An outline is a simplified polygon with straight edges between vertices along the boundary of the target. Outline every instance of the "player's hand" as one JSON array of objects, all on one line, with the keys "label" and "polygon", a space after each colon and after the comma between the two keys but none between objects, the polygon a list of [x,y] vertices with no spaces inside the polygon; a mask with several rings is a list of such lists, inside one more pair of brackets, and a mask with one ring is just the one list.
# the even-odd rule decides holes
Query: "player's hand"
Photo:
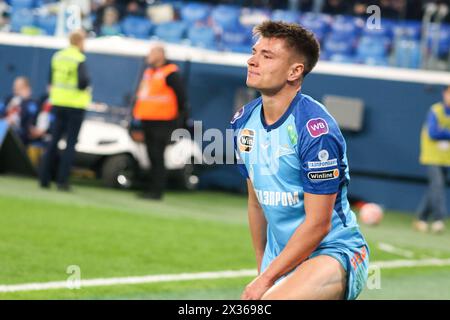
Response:
[{"label": "player's hand", "polygon": [[263,296],[266,291],[270,289],[273,285],[273,281],[268,280],[268,279],[261,275],[257,277],[251,282],[247,285],[242,294],[241,297],[242,300],[259,300]]}]

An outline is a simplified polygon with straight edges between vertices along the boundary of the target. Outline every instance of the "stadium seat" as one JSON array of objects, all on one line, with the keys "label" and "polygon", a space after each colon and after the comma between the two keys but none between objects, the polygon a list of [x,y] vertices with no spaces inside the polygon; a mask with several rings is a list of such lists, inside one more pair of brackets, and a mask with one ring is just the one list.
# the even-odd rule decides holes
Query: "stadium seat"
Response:
[{"label": "stadium seat", "polygon": [[192,26],[188,31],[188,39],[189,39],[192,46],[200,47],[208,49],[215,50],[217,46],[216,43],[216,37],[214,32],[211,28],[203,26]]},{"label": "stadium seat", "polygon": [[435,37],[438,37],[437,42],[438,43],[437,52],[438,56],[444,58],[449,54],[450,46],[450,25],[444,24],[440,25],[440,27],[434,24],[429,29],[427,42],[429,50],[433,50],[434,40]]},{"label": "stadium seat", "polygon": [[419,40],[421,36],[421,23],[416,21],[402,21],[402,22],[394,24],[392,27],[393,34],[396,39],[403,38],[401,39]]},{"label": "stadium seat", "polygon": [[187,3],[181,8],[180,13],[181,19],[188,24],[202,23],[206,23],[209,17],[211,10],[211,6],[201,3]]},{"label": "stadium seat", "polygon": [[378,66],[389,66],[389,61],[387,57],[382,57],[368,56],[363,59],[358,61],[360,62],[367,65]]},{"label": "stadium seat", "polygon": [[249,33],[250,28],[239,27],[232,30],[225,30],[221,35],[221,40],[222,50],[229,51],[245,53],[251,53],[251,39],[252,39],[250,31]]},{"label": "stadium seat", "polygon": [[56,30],[57,21],[57,17],[56,15],[52,15],[48,14],[50,15],[38,15],[37,18],[37,26],[42,30],[43,34],[50,35],[54,35]]},{"label": "stadium seat", "polygon": [[386,58],[388,50],[388,46],[389,42],[388,38],[384,38],[379,36],[369,36],[365,35],[367,36],[362,36],[359,40],[357,47],[357,56],[361,61],[365,61],[368,59],[372,58],[376,60],[379,58]]},{"label": "stadium seat", "polygon": [[267,20],[270,20],[271,16],[271,11],[266,9],[257,9],[243,8],[241,11],[240,17],[239,19],[240,23],[244,26],[252,27],[263,22]]},{"label": "stadium seat", "polygon": [[152,28],[152,24],[147,18],[134,16],[127,16],[122,19],[121,26],[122,31],[125,36],[137,38],[142,39],[148,39],[151,33]]},{"label": "stadium seat", "polygon": [[212,21],[215,27],[221,31],[226,30],[230,30],[238,28],[241,24],[240,23],[240,8],[235,6],[227,5],[218,5],[212,10],[211,17]]},{"label": "stadium seat", "polygon": [[300,16],[300,24],[315,34],[320,43],[323,41],[330,29],[331,17],[324,14],[320,14],[306,13]]},{"label": "stadium seat", "polygon": [[349,35],[349,37],[345,39],[342,38],[342,34],[329,34],[324,41],[324,45],[323,47],[326,52],[331,56],[337,54],[346,56],[350,56],[354,53],[356,38],[354,35],[353,37]]},{"label": "stadium seat", "polygon": [[13,11],[11,15],[11,31],[14,32],[21,32],[24,27],[27,27],[34,26],[35,20],[35,19],[34,15],[32,11],[27,9],[22,9],[17,11]]},{"label": "stadium seat", "polygon": [[54,4],[60,1],[58,0],[35,0],[35,6],[36,8],[40,8],[44,6],[46,6],[50,4]]},{"label": "stadium seat", "polygon": [[356,63],[357,61],[357,60],[353,55],[341,54],[336,53],[330,55],[328,60],[333,62],[342,63]]},{"label": "stadium seat", "polygon": [[352,38],[358,36],[364,24],[363,22],[361,25],[361,20],[357,18],[345,16],[336,16],[331,25],[331,32],[334,36],[342,39],[346,39],[350,37]]},{"label": "stadium seat", "polygon": [[11,0],[11,2],[10,3],[13,11],[24,9],[31,9],[37,6],[35,0]]},{"label": "stadium seat", "polygon": [[155,36],[164,41],[175,43],[181,42],[185,36],[187,26],[184,22],[180,21],[173,21],[175,22],[170,22],[157,25],[155,31]]},{"label": "stadium seat", "polygon": [[408,68],[419,68],[421,61],[420,42],[415,40],[401,39],[395,42],[394,56],[395,58],[395,64],[397,67]]},{"label": "stadium seat", "polygon": [[271,19],[274,21],[281,21],[289,23],[298,23],[299,21],[299,13],[295,11],[281,10],[274,10],[272,14]]}]

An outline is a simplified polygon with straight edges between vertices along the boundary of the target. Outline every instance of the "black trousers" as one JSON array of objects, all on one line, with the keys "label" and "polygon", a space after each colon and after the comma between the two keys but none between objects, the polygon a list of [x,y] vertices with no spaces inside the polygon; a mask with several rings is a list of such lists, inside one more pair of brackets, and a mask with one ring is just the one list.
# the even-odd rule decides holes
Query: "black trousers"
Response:
[{"label": "black trousers", "polygon": [[150,170],[150,180],[148,184],[148,192],[157,196],[162,196],[166,187],[167,179],[167,174],[164,161],[164,153],[166,148],[170,141],[171,135],[176,126],[176,121],[147,121],[143,120],[142,124],[147,152],[150,162],[151,167]]},{"label": "black trousers", "polygon": [[75,146],[77,142],[78,136],[84,116],[85,112],[83,109],[55,106],[55,119],[51,134],[51,140],[45,153],[44,154],[40,170],[40,181],[41,185],[45,186],[49,185],[52,179],[52,167],[54,167],[58,156],[58,142],[65,134],[67,143],[65,148],[59,161],[57,172],[56,182],[60,185],[64,185],[68,184],[71,166],[75,155]]}]

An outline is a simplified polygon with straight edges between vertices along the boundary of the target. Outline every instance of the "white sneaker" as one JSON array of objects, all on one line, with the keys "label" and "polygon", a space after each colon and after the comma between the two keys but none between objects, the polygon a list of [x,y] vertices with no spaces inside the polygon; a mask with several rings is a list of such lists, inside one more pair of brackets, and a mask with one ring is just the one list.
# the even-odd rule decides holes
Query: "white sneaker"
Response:
[{"label": "white sneaker", "polygon": [[433,233],[442,233],[445,229],[445,225],[443,221],[441,220],[437,220],[431,224],[431,229]]},{"label": "white sneaker", "polygon": [[415,220],[413,223],[413,229],[419,232],[425,233],[428,232],[428,225],[425,221],[419,220]]}]

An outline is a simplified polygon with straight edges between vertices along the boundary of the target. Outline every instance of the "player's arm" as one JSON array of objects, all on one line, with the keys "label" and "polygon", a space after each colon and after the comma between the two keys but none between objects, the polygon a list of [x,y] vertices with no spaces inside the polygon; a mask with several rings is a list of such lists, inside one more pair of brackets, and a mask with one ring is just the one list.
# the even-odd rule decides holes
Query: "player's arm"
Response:
[{"label": "player's arm", "polygon": [[428,119],[428,129],[430,137],[435,140],[450,140],[450,130],[440,127],[437,119],[435,114],[433,112],[429,112]]},{"label": "player's arm", "polygon": [[267,281],[272,283],[282,276],[289,272],[296,267],[308,257],[319,245],[331,229],[331,220],[337,194],[323,195],[304,193],[304,201],[306,216],[304,221],[297,229],[288,242],[285,248],[276,259],[275,258],[267,269],[262,275]]},{"label": "player's arm", "polygon": [[247,178],[248,196],[248,217],[253,246],[255,251],[257,266],[258,270],[258,274],[260,273],[261,265],[266,243],[266,238],[267,222],[264,215],[263,211],[259,203],[257,198],[251,181]]}]

